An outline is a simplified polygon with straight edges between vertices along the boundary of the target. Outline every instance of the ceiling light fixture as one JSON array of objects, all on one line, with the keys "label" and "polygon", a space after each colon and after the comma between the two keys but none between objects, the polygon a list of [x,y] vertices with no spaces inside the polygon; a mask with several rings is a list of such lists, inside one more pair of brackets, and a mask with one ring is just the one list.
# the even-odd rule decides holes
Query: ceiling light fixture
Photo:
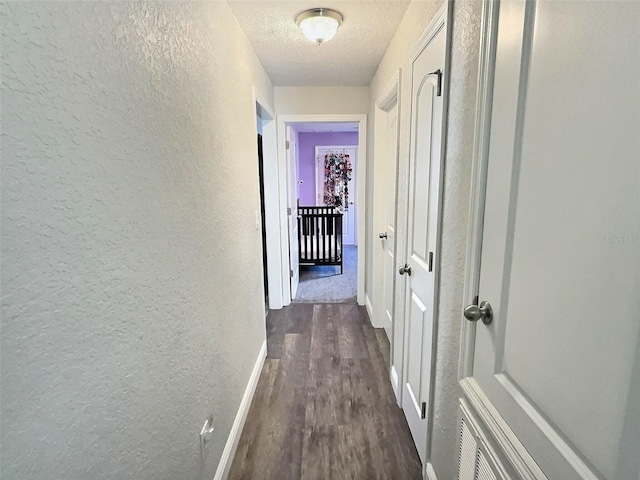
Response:
[{"label": "ceiling light fixture", "polygon": [[324,8],[316,8],[304,11],[297,15],[295,20],[297,25],[300,27],[306,37],[319,45],[333,38],[343,20],[342,14],[335,10]]}]

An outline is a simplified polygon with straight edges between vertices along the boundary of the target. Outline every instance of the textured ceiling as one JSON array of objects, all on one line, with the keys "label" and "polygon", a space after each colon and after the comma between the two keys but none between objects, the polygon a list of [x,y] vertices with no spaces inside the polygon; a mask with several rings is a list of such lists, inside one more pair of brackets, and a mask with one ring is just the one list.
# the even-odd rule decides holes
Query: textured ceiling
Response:
[{"label": "textured ceiling", "polygon": [[[351,86],[368,85],[409,4],[409,0],[325,1],[292,0],[282,1],[257,0],[227,0],[238,21],[275,86]],[[295,23],[296,15],[306,9],[317,7],[333,8],[343,14],[344,20],[335,37],[330,41],[318,46],[306,39]]]}]

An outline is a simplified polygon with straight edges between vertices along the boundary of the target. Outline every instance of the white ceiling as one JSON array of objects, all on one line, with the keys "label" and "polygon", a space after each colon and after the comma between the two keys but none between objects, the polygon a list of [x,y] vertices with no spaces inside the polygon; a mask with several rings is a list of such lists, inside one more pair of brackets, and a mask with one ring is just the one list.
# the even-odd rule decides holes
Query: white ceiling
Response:
[{"label": "white ceiling", "polygon": [[[373,0],[355,1],[333,0],[288,0],[282,1],[260,0],[227,0],[238,21],[275,86],[361,86],[369,84],[408,6],[410,0]],[[343,13],[344,21],[333,39],[321,45],[317,45],[306,39],[295,22],[296,15],[304,10],[318,7],[331,8]]]}]

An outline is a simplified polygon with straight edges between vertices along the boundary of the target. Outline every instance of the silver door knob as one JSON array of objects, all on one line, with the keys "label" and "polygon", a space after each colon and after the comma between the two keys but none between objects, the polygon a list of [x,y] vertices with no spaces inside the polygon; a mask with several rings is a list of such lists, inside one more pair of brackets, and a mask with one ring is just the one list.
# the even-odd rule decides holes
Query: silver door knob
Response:
[{"label": "silver door knob", "polygon": [[383,233],[379,233],[379,238],[382,239],[386,239],[387,237],[387,233],[385,232]]},{"label": "silver door knob", "polygon": [[408,274],[410,277],[411,273],[411,266],[410,266],[407,264],[403,265],[405,266],[400,267],[399,272],[400,275]]},{"label": "silver door knob", "polygon": [[487,325],[491,324],[493,317],[493,313],[492,308],[489,302],[484,301],[480,303],[480,306],[474,305],[468,305],[464,310],[464,315],[466,319],[470,321],[475,322],[481,319],[484,324]]}]

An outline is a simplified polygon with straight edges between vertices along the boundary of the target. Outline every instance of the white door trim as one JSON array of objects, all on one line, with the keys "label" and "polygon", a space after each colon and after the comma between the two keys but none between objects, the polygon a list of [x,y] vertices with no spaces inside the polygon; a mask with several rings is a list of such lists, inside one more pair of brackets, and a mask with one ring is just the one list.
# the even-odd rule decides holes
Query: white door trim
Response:
[{"label": "white door trim", "polygon": [[[283,307],[283,291],[281,240],[280,236],[281,226],[278,206],[281,200],[278,182],[279,173],[278,168],[276,118],[274,111],[259,90],[254,86],[253,90],[254,104],[258,109],[257,113],[262,120],[264,179],[265,213],[265,219],[267,263],[269,309],[279,309]],[[258,164],[256,155],[256,168]],[[256,132],[258,131],[256,122]]]},{"label": "white door trim", "polygon": [[401,67],[394,74],[381,93],[375,103],[376,107],[381,110],[386,111],[390,110],[393,106],[396,103],[400,104],[400,93]]},{"label": "white door trim", "polygon": [[[424,49],[433,39],[441,29],[447,22],[448,12],[452,13],[452,9],[453,5],[447,5],[453,2],[445,2],[438,11],[429,25],[422,34],[416,43],[410,54],[410,64],[412,65],[416,59]],[[447,45],[450,43],[447,40]]]},{"label": "white door trim", "polygon": [[510,465],[523,480],[547,480],[547,478],[531,456],[487,397],[473,377],[462,379],[460,384],[467,400],[477,414],[490,437],[497,443],[506,454]]},{"label": "white door trim", "polygon": [[[295,129],[287,126],[285,132],[285,136],[289,143],[288,147],[285,151],[286,155],[286,177],[287,189],[286,193],[287,215],[287,237],[289,241],[289,248],[287,257],[289,265],[288,275],[290,290],[290,294],[292,301],[296,298],[300,276],[299,263],[298,226],[298,222],[297,218],[298,214],[299,197],[298,170],[297,162],[298,158],[298,135]],[[294,245],[291,245],[293,239]]]},{"label": "white door trim", "polygon": [[[285,149],[285,125],[296,123],[358,123],[358,155],[362,158],[366,158],[367,114],[342,114],[340,115],[277,115],[278,163],[280,167],[280,178],[281,192],[286,186],[286,175],[283,175],[286,160]],[[366,198],[365,194],[366,176],[366,162],[359,161],[356,167],[356,196],[359,214],[357,217],[356,238],[365,239]],[[358,305],[364,305],[365,301],[364,289],[365,285],[365,254],[366,246],[362,240],[358,246],[357,273],[357,301]],[[286,286],[283,290],[283,305],[291,304],[290,294],[287,293],[289,286],[288,274],[287,278],[283,278],[283,282]],[[281,234],[283,252],[289,252],[289,243],[286,228]],[[281,217],[286,223],[286,201],[281,195],[280,202]],[[287,260],[286,265],[287,274],[289,268]],[[282,220],[280,225],[286,225]]]},{"label": "white door trim", "polygon": [[[397,233],[398,215],[399,166],[401,103],[401,86],[402,70],[400,67],[393,75],[375,102],[375,131],[374,166],[384,161],[380,152],[386,152],[387,132],[381,130],[381,122],[386,126],[388,112],[395,106],[397,107],[396,150],[396,156],[394,160],[396,164],[395,187],[395,229]],[[394,322],[391,329],[392,333],[390,340],[390,378],[398,405],[401,406],[402,389],[400,380],[403,372],[402,359],[398,364],[394,364],[394,351],[399,351],[401,360],[404,355],[403,343],[404,325],[396,316],[396,304],[395,275],[394,276],[392,311]],[[375,298],[369,304],[371,320],[377,328],[384,324],[379,317],[385,313],[380,311],[381,299]],[[374,213],[374,221],[370,228],[371,239],[375,242],[377,238],[375,228],[375,211]],[[394,259],[397,259],[398,247],[397,239],[394,243]],[[396,336],[396,324],[400,330],[400,334]],[[371,262],[372,269],[374,260],[372,257]],[[378,308],[372,307],[374,302]]]},{"label": "white door trim", "polygon": [[[497,37],[497,24],[499,9],[495,2],[484,2],[481,27],[480,53],[477,88],[478,95],[475,118],[469,218],[463,300],[465,305],[472,304],[479,291],[479,282],[482,236],[487,177],[489,136],[489,125],[491,113],[490,107],[493,95],[493,72],[495,65],[495,52]],[[463,320],[461,332],[461,344],[459,362],[459,381],[471,375],[474,352],[475,323]]]}]

